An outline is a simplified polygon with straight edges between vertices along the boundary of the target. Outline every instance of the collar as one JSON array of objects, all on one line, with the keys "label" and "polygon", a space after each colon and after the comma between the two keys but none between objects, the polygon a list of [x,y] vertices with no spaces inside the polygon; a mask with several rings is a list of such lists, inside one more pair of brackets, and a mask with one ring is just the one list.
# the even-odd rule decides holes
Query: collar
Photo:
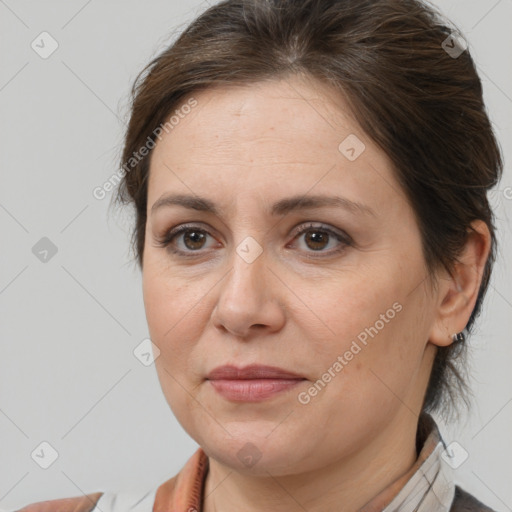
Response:
[{"label": "collar", "polygon": [[[419,419],[416,443],[419,454],[415,463],[407,472],[392,483],[363,507],[359,512],[433,512],[449,510],[454,497],[455,488],[448,466],[442,463],[441,454],[444,450],[444,444],[437,426],[430,415],[423,413]],[[201,512],[204,486],[209,466],[208,457],[200,447],[187,462],[178,474],[157,488],[153,512]]]},{"label": "collar", "polygon": [[450,469],[442,460],[441,455],[445,450],[445,446],[436,423],[430,415],[422,413],[419,419],[416,440],[417,451],[419,454],[415,463],[406,473],[393,482],[357,512],[440,512],[449,511],[455,494],[455,487]]}]

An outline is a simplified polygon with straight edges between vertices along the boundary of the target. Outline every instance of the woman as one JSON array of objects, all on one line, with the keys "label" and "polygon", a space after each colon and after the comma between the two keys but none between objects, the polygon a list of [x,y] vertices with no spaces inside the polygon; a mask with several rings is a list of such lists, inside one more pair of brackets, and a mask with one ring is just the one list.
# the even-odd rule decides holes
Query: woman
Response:
[{"label": "woman", "polygon": [[134,246],[142,271],[145,308],[152,341],[160,353],[155,362],[164,394],[179,422],[200,447],[179,474],[141,497],[103,493],[27,506],[24,510],[204,512],[224,511],[430,511],[491,510],[452,482],[450,455],[429,412],[449,409],[466,388],[457,367],[486,293],[497,248],[493,218],[486,194],[498,182],[502,171],[501,155],[482,101],[481,83],[463,39],[446,26],[432,9],[417,0],[304,0],[298,1],[228,0],[212,7],[194,21],[174,44],[147,66],[134,85],[131,117],[125,140],[119,200],[135,206]]}]

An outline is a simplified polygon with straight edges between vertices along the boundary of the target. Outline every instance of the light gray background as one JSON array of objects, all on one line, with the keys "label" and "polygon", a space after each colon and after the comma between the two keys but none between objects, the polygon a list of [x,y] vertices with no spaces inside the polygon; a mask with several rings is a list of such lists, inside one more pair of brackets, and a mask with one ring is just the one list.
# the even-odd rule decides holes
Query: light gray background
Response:
[{"label": "light gray background", "polygon": [[[129,262],[129,214],[113,216],[108,212],[110,196],[99,202],[91,191],[110,177],[116,169],[127,112],[128,91],[138,71],[206,6],[207,2],[91,0],[56,1],[0,0],[0,166],[1,176],[0,199],[1,252],[0,279],[1,344],[0,375],[0,508],[15,508],[34,501],[72,496],[95,491],[130,489],[149,490],[174,475],[197,447],[172,416],[160,388],[154,366],[145,367],[133,356],[133,350],[148,334],[143,306],[139,270]],[[511,462],[512,458],[512,353],[510,342],[512,307],[511,273],[505,262],[511,254],[512,179],[509,166],[502,182],[492,197],[498,216],[501,250],[478,333],[471,341],[475,398],[473,413],[458,424],[441,428],[448,442],[456,440],[469,452],[469,459],[455,472],[457,481],[496,510],[512,510]],[[436,4],[465,32],[485,87],[485,98],[508,164],[511,155],[512,101],[512,0],[437,0]],[[60,44],[56,52],[44,61],[31,49],[31,42],[45,30]],[[50,469],[40,469],[30,454],[43,441],[49,442],[60,454]],[[45,235],[59,248],[57,254],[45,264],[37,259],[30,249]]]}]

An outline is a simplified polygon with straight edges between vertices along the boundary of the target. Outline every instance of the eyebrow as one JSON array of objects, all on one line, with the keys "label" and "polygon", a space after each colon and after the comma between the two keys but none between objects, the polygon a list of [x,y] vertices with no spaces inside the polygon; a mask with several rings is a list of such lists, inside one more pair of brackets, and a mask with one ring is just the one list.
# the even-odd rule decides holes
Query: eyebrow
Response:
[{"label": "eyebrow", "polygon": [[[354,214],[358,214],[370,215],[376,217],[376,212],[370,207],[359,202],[350,200],[340,196],[329,196],[323,195],[305,196],[297,195],[291,197],[282,199],[273,204],[269,212],[270,216],[280,216],[285,215],[293,211],[326,207],[336,207],[344,209]],[[208,199],[197,196],[178,194],[169,194],[161,197],[151,206],[151,214],[162,208],[178,205],[186,208],[210,213],[219,216],[220,212],[214,202]]]}]

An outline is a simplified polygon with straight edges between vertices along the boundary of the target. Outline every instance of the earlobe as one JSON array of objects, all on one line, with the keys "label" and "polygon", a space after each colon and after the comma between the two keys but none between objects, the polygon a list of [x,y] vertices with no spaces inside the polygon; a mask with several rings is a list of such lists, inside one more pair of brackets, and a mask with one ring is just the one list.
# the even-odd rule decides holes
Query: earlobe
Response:
[{"label": "earlobe", "polygon": [[429,337],[429,342],[437,346],[441,347],[445,347],[450,345],[458,340],[461,341],[461,336],[464,337],[464,335],[461,328],[460,332],[451,331],[449,328],[447,322],[446,318],[444,323],[440,323],[437,320],[435,324],[432,328],[431,333]]},{"label": "earlobe", "polygon": [[437,312],[436,319],[429,337],[429,341],[438,346],[447,346],[456,341],[455,337],[463,331],[468,322],[477,300],[486,263],[490,252],[491,242],[491,234],[485,221],[477,220],[471,224],[473,230],[468,230],[468,235],[465,247],[456,264],[451,275],[444,279],[439,287]]}]

